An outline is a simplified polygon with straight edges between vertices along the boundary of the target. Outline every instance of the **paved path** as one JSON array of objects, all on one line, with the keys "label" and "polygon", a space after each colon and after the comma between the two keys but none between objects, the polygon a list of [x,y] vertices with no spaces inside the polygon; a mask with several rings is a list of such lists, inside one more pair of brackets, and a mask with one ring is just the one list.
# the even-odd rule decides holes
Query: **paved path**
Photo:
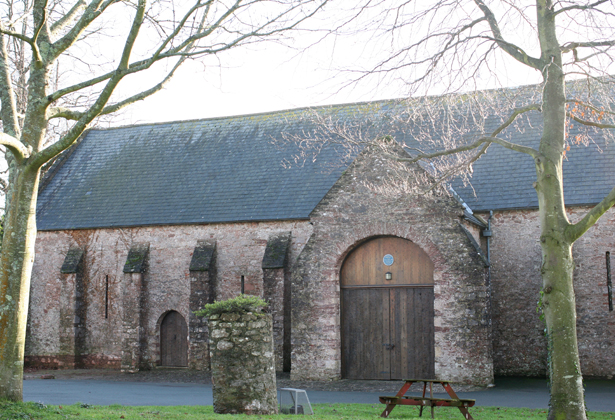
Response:
[{"label": "paved path", "polygon": [[[24,400],[59,405],[66,405],[78,402],[99,405],[119,404],[124,405],[212,405],[212,385],[196,384],[136,382],[122,382],[105,380],[65,379],[42,380],[37,378],[24,381]],[[477,405],[511,407],[547,408],[549,397],[546,381],[542,379],[516,378],[498,378],[495,387],[481,391],[458,393],[462,397],[476,399]],[[604,411],[615,412],[615,380],[592,381],[586,381],[586,402],[590,411]],[[355,392],[319,391],[307,389],[311,403],[369,403],[378,404],[378,397],[383,392]]]}]

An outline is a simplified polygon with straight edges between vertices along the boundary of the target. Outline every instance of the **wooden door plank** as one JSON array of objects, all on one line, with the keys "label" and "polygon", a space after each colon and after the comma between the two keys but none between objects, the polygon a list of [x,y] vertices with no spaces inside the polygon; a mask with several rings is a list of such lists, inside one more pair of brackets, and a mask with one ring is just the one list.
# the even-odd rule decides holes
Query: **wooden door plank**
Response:
[{"label": "wooden door plank", "polygon": [[170,311],[164,318],[160,327],[160,339],[161,365],[179,367],[187,366],[187,325],[182,315],[175,311]]},{"label": "wooden door plank", "polygon": [[[402,238],[390,237],[381,237],[366,242],[350,253],[343,264],[341,279],[341,286],[378,285],[433,284],[433,264],[427,254],[417,245],[412,242]],[[393,264],[389,266],[384,264],[383,259],[386,254],[392,255],[394,260]],[[385,275],[389,271],[392,275],[392,280],[385,280]]]},{"label": "wooden door plank", "polygon": [[409,318],[412,319],[408,311],[405,289],[393,288],[390,290],[391,306],[390,304],[391,329],[391,339],[394,346],[391,352],[391,378],[396,380],[414,377],[414,376],[407,376],[409,359],[406,357],[408,350],[408,325]]},{"label": "wooden door plank", "polygon": [[188,366],[188,331],[187,324],[184,318],[178,312],[178,316],[180,319],[180,332],[179,336],[180,340],[178,344],[178,365],[183,367]]},{"label": "wooden door plank", "polygon": [[343,377],[350,379],[390,379],[390,356],[385,350],[383,344],[388,343],[390,338],[388,321],[389,305],[388,289],[342,289],[342,322],[343,326],[342,343]]},{"label": "wooden door plank", "polygon": [[[430,379],[435,378],[435,342],[434,313],[434,289],[423,288],[425,289],[414,289],[414,297],[416,312],[421,315],[417,318],[417,323],[420,323],[420,327],[415,327],[418,329],[417,340],[417,346],[428,350],[421,359],[422,363],[420,368],[425,378]],[[424,320],[430,320],[428,323]]]},{"label": "wooden door plank", "polygon": [[423,378],[420,367],[422,358],[426,357],[426,354],[434,349],[424,348],[419,337],[424,323],[433,323],[433,320],[425,320],[421,318],[421,314],[417,307],[415,289],[405,289],[403,291],[408,303],[409,316],[405,326],[407,333],[408,340],[406,350],[404,356],[407,360],[407,370],[406,374],[413,378]]},{"label": "wooden door plank", "polygon": [[[426,253],[417,245],[403,238],[391,237],[380,237],[365,242],[349,254],[342,267],[340,283],[341,287],[342,349],[342,374],[344,378],[363,379],[401,379],[411,377],[433,378],[434,365],[433,287],[422,288],[433,284],[433,264]],[[393,256],[393,264],[385,265],[382,258],[388,254]],[[387,272],[392,273],[392,280],[384,280]],[[386,349],[385,344],[395,344],[392,350]],[[422,285],[420,289],[409,287],[414,285]]]},{"label": "wooden door plank", "polygon": [[391,333],[395,346],[392,356],[392,379],[417,378],[424,378],[429,379],[434,378],[434,366],[435,358],[433,312],[433,289],[425,288],[391,288],[391,310],[392,324]]},{"label": "wooden door plank", "polygon": [[381,362],[379,374],[379,379],[391,379],[391,351],[389,347],[392,343],[391,329],[390,308],[391,303],[389,290],[384,289],[380,289],[381,293],[380,298],[382,301],[380,312],[373,313],[373,317],[378,317],[379,315],[382,319],[381,325],[382,331],[380,337],[380,344],[379,348],[375,348],[375,351],[380,352]]},{"label": "wooden door plank", "polygon": [[163,320],[161,324],[160,331],[160,337],[161,341],[160,345],[161,349],[161,364],[164,366],[168,366],[170,362],[169,357],[170,357],[169,352],[169,347],[173,344],[169,341],[170,333],[170,329],[169,327],[170,319],[168,318],[169,314],[167,314]]}]

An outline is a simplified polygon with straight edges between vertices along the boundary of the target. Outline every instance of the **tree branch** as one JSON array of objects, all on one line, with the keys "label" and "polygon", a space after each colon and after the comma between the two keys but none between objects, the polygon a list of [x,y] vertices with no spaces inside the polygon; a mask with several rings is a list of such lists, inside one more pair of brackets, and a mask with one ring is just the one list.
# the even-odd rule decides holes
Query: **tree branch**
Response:
[{"label": "tree branch", "polygon": [[33,46],[33,39],[22,34],[18,32],[11,31],[6,29],[0,24],[0,33],[3,34],[19,39],[27,43],[32,46]]},{"label": "tree branch", "polygon": [[4,179],[0,178],[0,191],[1,191],[6,194],[8,187],[8,183]]},{"label": "tree branch", "polygon": [[72,145],[77,138],[81,135],[88,125],[104,108],[111,95],[118,84],[127,73],[126,71],[131,53],[134,46],[145,15],[146,0],[139,0],[136,12],[129,33],[127,37],[119,64],[116,70],[105,86],[97,99],[94,103],[59,141],[42,150],[32,157],[28,163],[28,167],[38,168]]},{"label": "tree branch", "polygon": [[491,133],[491,137],[496,137],[500,133],[506,128],[511,125],[518,116],[526,112],[533,111],[537,111],[541,112],[543,107],[539,104],[531,104],[529,105],[515,109],[512,113],[508,120],[501,124],[496,130]]},{"label": "tree branch", "polygon": [[83,0],[78,0],[69,11],[53,24],[50,29],[52,34],[57,34],[57,32],[63,29],[75,19],[79,13],[85,10],[87,3]]},{"label": "tree branch", "polygon": [[[204,22],[206,15],[204,15],[196,35],[190,37],[179,45],[164,53],[162,51],[184,27],[191,15],[200,8],[209,6],[212,2],[207,2],[206,4],[198,3],[186,12],[180,23],[170,35],[166,37],[159,48],[148,58],[130,64],[124,71],[128,74],[134,73],[148,68],[156,62],[166,58],[177,56],[182,56],[187,57],[190,48],[197,40],[211,34],[214,30],[219,28],[223,20],[229,17],[237,8],[240,1],[237,1],[225,14],[209,27],[208,31],[203,31]],[[105,74],[77,84],[59,90],[48,96],[50,102],[53,102],[66,95],[85,88],[95,85],[111,78],[116,73],[116,69]],[[223,48],[218,49],[207,52],[212,54],[231,47],[227,45]],[[109,4],[115,0],[106,0]],[[73,113],[69,113],[65,115],[76,115]]]},{"label": "tree branch", "polygon": [[[175,72],[187,58],[182,57],[175,65],[169,73],[161,82],[149,89],[141,92],[112,105],[107,106],[101,111],[99,115],[108,115],[126,107],[136,102],[147,98],[163,89],[173,76]],[[75,111],[65,107],[54,107],[49,110],[49,119],[58,118],[64,118],[70,120],[78,120],[83,117],[84,113],[83,112]]]},{"label": "tree branch", "polygon": [[[194,12],[200,8],[206,6],[206,11],[203,16],[199,29],[201,29],[197,33],[201,32],[207,15],[211,6],[211,0],[205,4],[198,2],[191,9],[186,12],[184,16],[175,29],[161,44],[160,46],[152,56],[152,59],[156,59],[162,52],[166,47],[177,35],[184,27],[187,21]],[[214,24],[210,26],[210,30],[206,32],[209,34],[210,33],[219,26],[222,20],[220,19]],[[238,3],[237,1],[233,7],[233,11],[236,10]],[[228,17],[228,14],[225,14],[224,18]]]},{"label": "tree branch", "polygon": [[574,50],[578,48],[592,48],[610,46],[615,46],[615,40],[605,40],[607,41],[583,42],[569,42],[561,46],[560,48],[563,53],[566,53]]},{"label": "tree branch", "polygon": [[589,211],[580,221],[574,224],[570,224],[566,229],[566,236],[570,243],[574,243],[578,239],[590,228],[594,225],[601,216],[608,210],[615,205],[615,186],[606,197]]},{"label": "tree branch", "polygon": [[[109,79],[117,73],[115,69],[102,75],[76,84],[59,90],[55,92],[48,96],[49,103],[51,103],[57,100],[66,95],[88,87],[90,87],[105,81]],[[148,60],[142,60],[130,66],[138,67],[144,64]]]},{"label": "tree branch", "polygon": [[[247,33],[240,33],[234,40],[224,43],[218,47],[209,48],[198,50],[189,55],[214,54],[229,49],[239,44],[246,39],[257,37],[266,37],[284,31],[292,29],[311,17],[324,7],[327,2],[323,2],[308,14],[295,21],[290,25],[284,27],[262,32],[260,32],[272,23],[281,19],[281,18],[302,5],[300,2],[296,5],[274,17],[269,19],[259,27]],[[225,12],[214,24],[210,25],[210,29],[206,31],[198,32],[194,35],[189,37],[176,47],[169,50],[160,56],[188,56],[183,51],[187,45],[193,44],[197,41],[211,34],[213,30],[221,28],[221,24],[231,15],[229,7],[229,11]],[[233,11],[239,9],[234,6],[242,2],[241,0],[237,0],[233,7]]]},{"label": "tree branch", "polygon": [[[47,20],[47,0],[43,0],[43,4],[41,4],[39,8],[35,6],[35,10],[40,10],[41,15],[40,17],[40,21],[34,30],[34,33],[32,37],[32,42],[31,47],[32,45],[33,53],[34,57],[37,62],[42,62],[42,58],[38,44],[38,38]],[[36,17],[36,14],[33,15]]]},{"label": "tree branch", "polygon": [[[131,104],[144,99],[163,89],[173,76],[175,72],[188,57],[183,55],[177,62],[167,76],[159,83],[153,87],[147,90],[134,95],[110,106],[106,106],[100,113],[99,115],[106,115],[117,111]],[[51,109],[49,119],[62,117],[68,119],[77,120],[83,117],[83,113],[60,107]],[[198,32],[202,31],[204,25],[206,20],[206,13],[202,18],[198,28]],[[185,46],[184,50],[188,51],[194,46],[194,42]]]},{"label": "tree branch", "polygon": [[451,149],[430,153],[421,153],[413,158],[396,158],[397,160],[405,162],[413,163],[418,161],[457,153],[472,150],[484,144],[488,144],[468,163],[472,163],[485,153],[489,144],[494,143],[501,145],[503,147],[535,157],[539,155],[538,151],[530,147],[520,145],[498,138],[496,136],[513,123],[516,118],[523,113],[535,110],[541,111],[541,104],[531,104],[526,106],[518,108],[513,111],[508,119],[501,124],[488,136],[482,137],[478,139],[473,143]]},{"label": "tree branch", "polygon": [[13,155],[18,163],[29,157],[31,152],[31,148],[28,148],[22,143],[14,137],[9,135],[5,133],[0,133],[0,144],[6,147]]},{"label": "tree branch", "polygon": [[[187,57],[206,54],[215,54],[229,49],[237,45],[246,39],[256,37],[265,37],[281,31],[290,29],[312,16],[326,4],[324,2],[310,13],[286,27],[265,32],[259,32],[268,25],[277,20],[289,11],[287,11],[277,17],[270,19],[264,24],[250,32],[238,35],[235,39],[215,47],[195,50],[191,47],[199,40],[209,35],[215,30],[221,28],[222,22],[232,14],[230,10],[226,12],[204,31],[202,22],[199,30],[193,35],[184,40],[178,45],[162,53],[160,47],[148,58],[140,60],[130,64],[123,70],[126,75],[138,72],[146,69],[150,67],[156,62],[167,58],[178,57]],[[117,70],[114,70],[100,76],[76,84],[59,90],[48,96],[49,102],[53,102],[66,95],[97,84],[105,81],[111,78],[115,75]],[[198,8],[194,7],[182,18],[182,25],[188,20],[188,13],[192,13]],[[172,40],[172,36],[180,29],[178,29],[163,41],[163,45],[167,45]],[[117,0],[106,0],[108,2]],[[236,4],[242,3],[238,0]],[[233,12],[238,9],[234,8]]]},{"label": "tree branch", "polygon": [[597,107],[589,103],[583,102],[582,100],[574,99],[569,99],[565,101],[567,102],[565,103],[573,103],[578,104],[591,110],[599,114],[602,113],[611,115],[615,115],[615,112],[604,109],[597,108]]},{"label": "tree branch", "polygon": [[567,116],[571,119],[579,123],[584,125],[589,126],[600,128],[602,129],[615,128],[615,125],[611,124],[606,124],[594,122],[582,119],[571,114],[572,113],[567,113]]},{"label": "tree branch", "polygon": [[456,173],[463,168],[470,168],[472,164],[478,160],[482,155],[486,153],[491,144],[492,143],[484,143],[480,149],[472,158],[465,162],[452,168],[439,177],[435,181],[431,187],[424,191],[426,193],[431,191],[436,188],[437,185],[450,178]]},{"label": "tree branch", "polygon": [[474,0],[475,3],[483,13],[489,25],[494,36],[494,40],[498,45],[502,49],[518,61],[531,67],[538,70],[542,69],[542,65],[541,60],[530,56],[517,46],[504,40],[496,18],[490,8],[481,0]]},{"label": "tree branch", "polygon": [[10,69],[8,61],[8,55],[4,36],[0,33],[0,104],[1,102],[0,116],[2,120],[3,128],[4,132],[16,138],[20,137],[20,128],[18,120],[18,114],[16,105],[15,94],[13,88],[13,83],[10,74]]},{"label": "tree branch", "polygon": [[553,16],[555,16],[561,13],[566,12],[572,10],[585,10],[590,9],[602,4],[609,2],[611,0],[600,0],[593,3],[583,6],[579,5],[575,5],[564,7],[554,12],[553,11]]},{"label": "tree branch", "polygon": [[511,150],[527,154],[533,157],[537,157],[540,153],[538,151],[530,147],[520,145],[495,137],[481,137],[474,142],[466,145],[451,149],[444,150],[432,153],[422,154],[412,158],[396,158],[397,161],[403,162],[414,163],[420,160],[430,159],[442,156],[450,155],[475,149],[485,143],[495,143]]},{"label": "tree branch", "polygon": [[111,5],[120,0],[93,0],[87,7],[75,25],[69,30],[67,34],[52,44],[52,57],[55,58],[74,44],[79,37],[93,21],[97,18]]},{"label": "tree branch", "polygon": [[83,116],[83,112],[73,110],[67,107],[50,107],[48,110],[48,119],[60,118],[64,118],[68,120],[79,120]]},{"label": "tree branch", "polygon": [[524,153],[529,155],[535,158],[540,155],[539,151],[533,148],[526,146],[524,146],[504,140],[503,139],[486,137],[487,138],[482,138],[486,141],[490,141],[508,149],[518,152]]}]

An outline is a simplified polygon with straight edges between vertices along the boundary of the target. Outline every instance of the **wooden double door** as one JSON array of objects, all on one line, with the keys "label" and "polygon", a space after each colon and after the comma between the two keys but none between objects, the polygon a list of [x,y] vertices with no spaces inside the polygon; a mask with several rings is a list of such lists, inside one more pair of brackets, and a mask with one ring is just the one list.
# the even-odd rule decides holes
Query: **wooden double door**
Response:
[{"label": "wooden double door", "polygon": [[427,254],[415,244],[405,239],[394,237],[381,237],[366,242],[351,253],[343,264],[341,275],[342,362],[342,376],[349,379],[395,379],[418,378],[430,379],[434,377],[434,310],[433,265]]}]

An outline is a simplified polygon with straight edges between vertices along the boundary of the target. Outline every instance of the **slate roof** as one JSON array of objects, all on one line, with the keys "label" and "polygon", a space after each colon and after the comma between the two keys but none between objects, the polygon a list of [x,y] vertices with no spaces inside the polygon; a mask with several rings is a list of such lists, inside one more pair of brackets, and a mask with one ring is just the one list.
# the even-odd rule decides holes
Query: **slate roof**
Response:
[{"label": "slate roof", "polygon": [[[474,211],[525,209],[538,207],[537,195],[532,185],[536,178],[535,166],[532,158],[528,155],[510,150],[494,144],[490,147],[489,151],[474,164],[471,185],[464,186],[458,181],[453,183],[455,190],[470,207]],[[567,206],[589,205],[597,203],[608,194],[615,185],[615,144],[607,142],[599,132],[592,135],[593,143],[587,145],[571,143],[571,148],[566,154],[563,166],[564,182],[564,198]],[[506,130],[501,136],[518,144],[538,149],[542,128],[542,116],[537,112],[533,112],[528,115],[528,121],[523,122],[517,127]],[[574,125],[569,131],[569,138],[573,139],[580,131],[580,126]]]},{"label": "slate roof", "polygon": [[[298,219],[305,219],[339,178],[352,159],[347,150],[336,144],[325,145],[314,160],[309,154],[295,162],[293,158],[301,154],[302,150],[296,142],[284,142],[281,133],[301,135],[315,129],[311,111],[304,109],[265,114],[135,126],[87,132],[65,160],[50,170],[52,176],[45,184],[39,196],[37,211],[38,230],[80,229],[87,228]],[[341,119],[359,118],[358,113],[374,109],[373,105],[330,108],[331,112]],[[375,107],[376,111],[387,106],[383,103]],[[285,160],[291,161],[290,165],[284,165]]]},{"label": "slate roof", "polygon": [[[37,212],[38,230],[47,230],[296,219],[306,219],[356,155],[334,142],[325,144],[315,157],[308,153],[296,163],[293,159],[303,153],[300,145],[292,141],[280,141],[286,136],[305,136],[317,129],[310,108],[262,114],[87,131],[66,157],[52,168],[39,196]],[[454,189],[474,211],[531,208],[537,207],[536,194],[532,187],[535,177],[533,162],[529,156],[492,145],[487,154],[475,163],[471,187],[453,181]],[[564,165],[566,204],[571,205],[594,204],[609,192],[615,181],[615,144],[605,144],[603,137],[595,136],[590,146],[573,146]],[[398,100],[316,108],[318,112],[342,123],[370,120],[369,128],[388,114],[402,112],[403,104]],[[503,134],[517,143],[537,147],[541,128],[540,114],[534,113],[526,125]],[[413,144],[412,129],[394,135],[398,140]]]}]

